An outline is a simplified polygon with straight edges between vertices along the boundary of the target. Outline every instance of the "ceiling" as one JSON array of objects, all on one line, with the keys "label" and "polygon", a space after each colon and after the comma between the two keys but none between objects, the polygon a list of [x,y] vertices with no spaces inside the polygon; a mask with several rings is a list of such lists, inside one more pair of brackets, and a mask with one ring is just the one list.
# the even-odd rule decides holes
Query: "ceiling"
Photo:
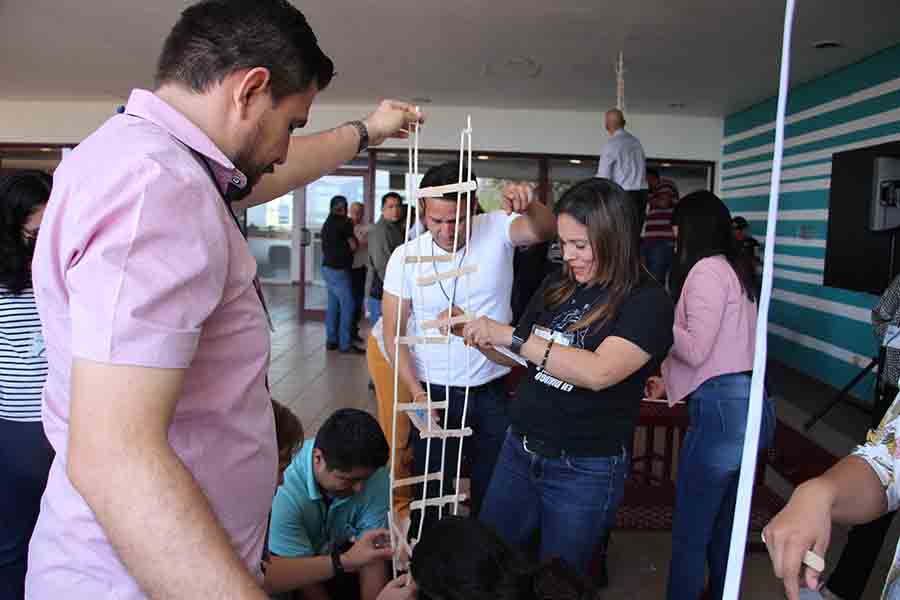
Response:
[{"label": "ceiling", "polygon": [[[784,4],[773,0],[465,0],[335,0],[310,2],[293,0],[308,17],[324,49],[334,58],[339,76],[319,100],[333,104],[370,103],[379,97],[430,98],[437,105],[584,110],[595,111],[615,104],[614,58],[619,50],[625,50],[626,109],[635,112],[723,116],[775,94]],[[162,40],[187,2],[183,0],[78,0],[0,0],[0,99],[122,99],[132,87],[149,85]],[[796,22],[792,77],[795,82],[808,80],[900,42],[900,3],[896,0],[800,0]],[[838,39],[843,48],[816,51],[811,44],[822,39]]]}]

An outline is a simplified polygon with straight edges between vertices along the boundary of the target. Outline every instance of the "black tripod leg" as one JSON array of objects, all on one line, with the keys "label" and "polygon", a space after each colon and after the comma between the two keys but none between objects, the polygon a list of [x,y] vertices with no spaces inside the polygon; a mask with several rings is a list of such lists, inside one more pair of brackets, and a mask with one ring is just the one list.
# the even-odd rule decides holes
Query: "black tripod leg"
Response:
[{"label": "black tripod leg", "polygon": [[804,425],[804,429],[808,431],[843,399],[844,396],[854,387],[871,371],[879,364],[879,357],[874,357],[869,364],[852,379],[845,387],[841,389],[831,402],[810,418]]}]

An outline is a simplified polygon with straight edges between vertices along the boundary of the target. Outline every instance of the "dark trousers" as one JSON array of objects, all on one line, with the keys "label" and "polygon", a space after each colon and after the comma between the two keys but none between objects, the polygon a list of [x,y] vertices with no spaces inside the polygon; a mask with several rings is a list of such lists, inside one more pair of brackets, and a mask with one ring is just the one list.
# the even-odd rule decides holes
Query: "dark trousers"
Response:
[{"label": "dark trousers", "polygon": [[[861,597],[896,512],[891,512],[869,523],[852,527],[848,535],[848,540],[835,569],[827,583],[829,590],[845,600],[855,600]],[[898,393],[898,388],[891,386],[884,386],[877,405],[873,408],[871,424],[872,429],[877,428]]]},{"label": "dark trousers", "polygon": [[635,216],[637,220],[635,234],[639,241],[641,236],[646,216],[649,192],[646,190],[633,190],[626,192],[633,203],[635,207]]},{"label": "dark trousers", "polygon": [[351,278],[354,302],[355,302],[355,310],[351,330],[351,337],[355,338],[359,337],[359,324],[364,313],[365,292],[365,288],[367,269],[366,267],[356,268],[351,270]]},{"label": "dark trousers", "polygon": [[[463,450],[463,462],[469,466],[471,487],[470,514],[477,515],[486,492],[509,425],[507,410],[508,399],[502,377],[482,386],[470,388],[465,426],[473,428],[473,435],[464,439]],[[411,440],[413,447],[414,475],[423,475],[428,464],[428,473],[439,472],[443,463],[444,478],[443,495],[453,495],[459,455],[459,438],[447,438],[446,451],[440,438],[432,438],[430,452],[426,461],[427,441],[420,436],[417,428],[411,427]],[[444,428],[457,429],[461,423],[465,397],[465,388],[451,386],[449,408],[445,413],[441,424]],[[418,538],[418,529],[422,511],[416,510],[411,513],[410,536]],[[431,384],[432,401],[442,401],[446,399],[446,387]],[[434,507],[427,508],[423,530],[438,518],[438,509]],[[440,481],[429,481],[428,498],[437,498],[440,492]],[[422,499],[422,485],[413,487],[413,500]],[[442,510],[442,515],[452,514],[452,504]]]},{"label": "dark trousers", "polygon": [[41,497],[45,488],[54,452],[45,436],[42,422],[17,422],[0,419],[0,511],[0,600],[21,600],[24,596],[24,584],[27,565],[28,545],[38,516]]}]

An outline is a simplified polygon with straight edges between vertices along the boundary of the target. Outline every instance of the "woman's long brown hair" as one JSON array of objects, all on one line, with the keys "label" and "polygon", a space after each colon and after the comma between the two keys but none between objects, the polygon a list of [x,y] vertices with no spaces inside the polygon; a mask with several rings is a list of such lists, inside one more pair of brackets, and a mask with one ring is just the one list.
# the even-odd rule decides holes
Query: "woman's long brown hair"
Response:
[{"label": "woman's long brown hair", "polygon": [[[586,227],[597,267],[596,276],[586,285],[605,287],[609,293],[606,301],[594,307],[577,322],[568,327],[572,331],[588,327],[597,327],[614,318],[622,304],[640,282],[641,270],[636,210],[634,204],[624,190],[612,181],[600,178],[593,178],[577,183],[566,191],[557,203],[554,212],[558,215],[566,214]],[[563,280],[545,291],[545,305],[551,310],[557,309],[574,295],[579,285],[567,264],[563,265]]]}]

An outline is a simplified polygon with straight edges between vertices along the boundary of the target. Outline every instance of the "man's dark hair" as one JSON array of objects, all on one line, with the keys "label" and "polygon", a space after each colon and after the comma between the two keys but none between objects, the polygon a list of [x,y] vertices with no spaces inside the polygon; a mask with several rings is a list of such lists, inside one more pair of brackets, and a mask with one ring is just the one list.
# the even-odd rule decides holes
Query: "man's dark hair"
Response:
[{"label": "man's dark hair", "polygon": [[387,202],[390,198],[396,198],[401,205],[403,204],[403,199],[401,195],[396,192],[388,192],[384,194],[381,200],[381,206],[384,207]]},{"label": "man's dark hair", "polygon": [[302,425],[298,417],[288,408],[274,399],[271,400],[273,409],[278,450],[279,454],[286,453],[293,455],[303,443],[304,439],[304,434]]},{"label": "man's dark hair", "polygon": [[38,170],[23,170],[0,178],[0,286],[6,289],[2,292],[17,295],[32,286],[31,266],[34,250],[34,239],[26,239],[24,228],[30,216],[47,204],[51,191],[52,179],[50,175]]},{"label": "man's dark hair", "polygon": [[314,81],[320,91],[327,87],[334,74],[333,62],[321,49],[304,15],[286,0],[206,0],[186,8],[165,41],[158,62],[155,79],[157,88],[166,83],[179,83],[198,93],[203,93],[235,71],[263,67],[270,71],[271,96],[276,102],[287,96],[307,91]]},{"label": "man's dark hair", "polygon": [[[460,163],[452,160],[433,167],[426,172],[420,184],[420,188],[446,185],[460,183],[459,171]],[[468,169],[464,167],[462,173],[462,181],[477,180],[477,175],[473,173],[470,179]],[[443,195],[443,197],[449,200],[456,200],[458,194],[454,193]]]},{"label": "man's dark hair", "polygon": [[347,198],[342,195],[334,195],[330,201],[330,212],[333,213],[334,211],[342,206],[346,209],[349,207]]},{"label": "man's dark hair", "polygon": [[385,465],[389,458],[389,447],[383,431],[375,418],[365,411],[347,408],[338,410],[328,418],[319,430],[315,439],[315,447],[321,451],[328,469],[347,472],[357,468],[376,469]]},{"label": "man's dark hair", "polygon": [[651,175],[660,178],[660,173],[658,169],[654,168],[647,168],[646,171],[646,175],[650,176]]}]

